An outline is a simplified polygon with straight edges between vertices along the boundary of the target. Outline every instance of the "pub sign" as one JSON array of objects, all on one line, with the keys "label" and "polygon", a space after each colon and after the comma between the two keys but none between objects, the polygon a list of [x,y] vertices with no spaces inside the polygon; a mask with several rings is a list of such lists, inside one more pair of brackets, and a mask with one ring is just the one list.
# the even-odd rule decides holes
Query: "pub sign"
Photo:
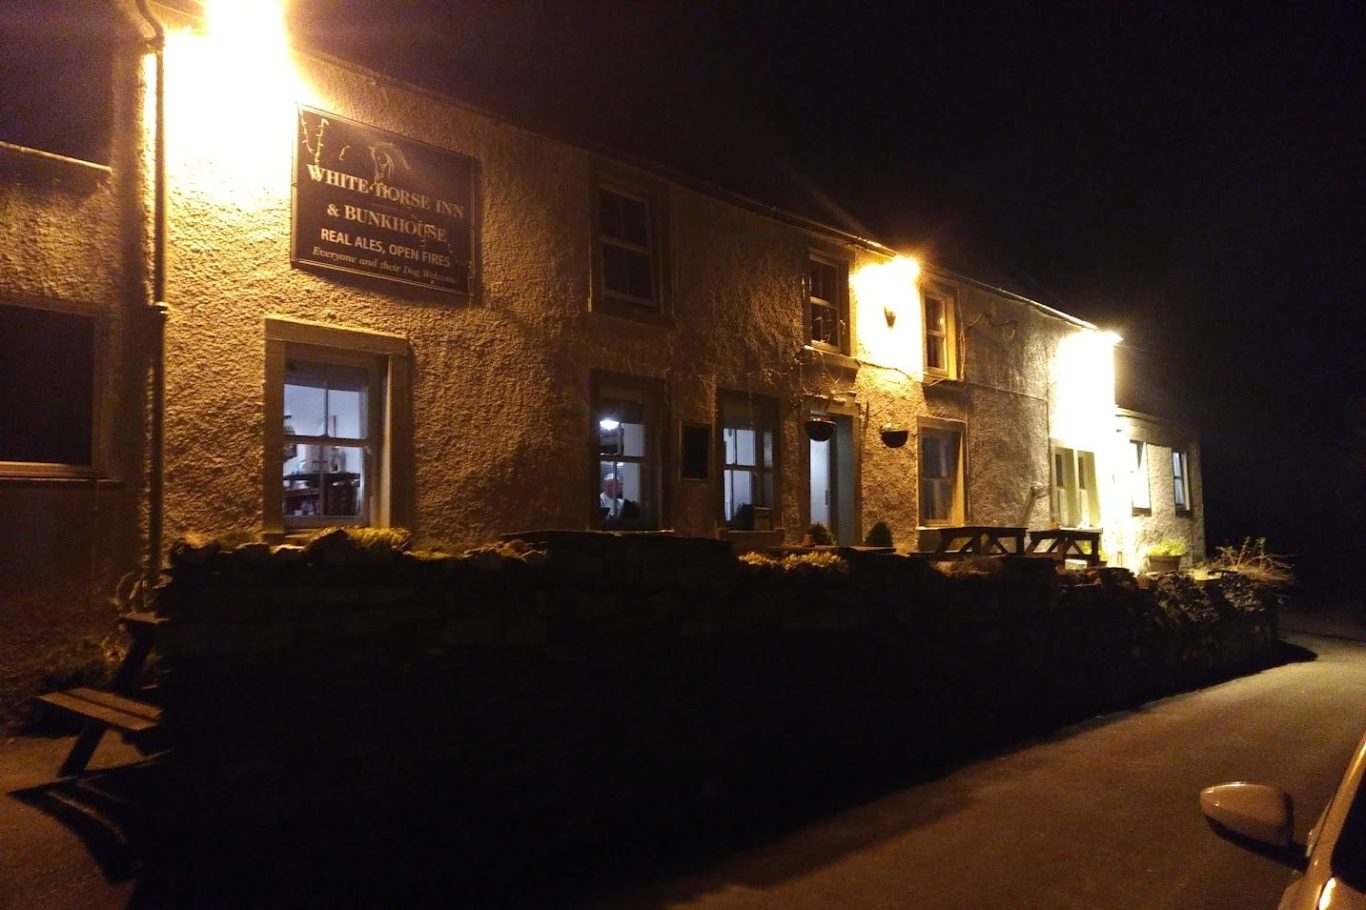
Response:
[{"label": "pub sign", "polygon": [[471,253],[472,160],[464,156],[300,105],[295,153],[292,263],[346,271],[454,293],[470,293]]}]

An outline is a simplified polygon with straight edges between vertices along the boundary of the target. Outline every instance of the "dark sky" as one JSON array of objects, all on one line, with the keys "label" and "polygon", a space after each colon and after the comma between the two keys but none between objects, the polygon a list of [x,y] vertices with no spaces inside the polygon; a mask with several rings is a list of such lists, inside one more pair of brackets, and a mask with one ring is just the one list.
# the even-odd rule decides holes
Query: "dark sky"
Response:
[{"label": "dark sky", "polygon": [[1341,542],[1348,520],[1360,520],[1366,491],[1366,381],[1361,362],[1366,240],[1366,4],[1020,4],[1002,7],[736,2],[434,2],[430,0],[296,0],[296,25],[322,47],[565,135],[625,150],[875,238],[1118,330],[1132,350],[1173,380],[1179,398],[1204,427],[1211,544],[1246,534],[1268,534],[1281,549],[1315,550]]}]

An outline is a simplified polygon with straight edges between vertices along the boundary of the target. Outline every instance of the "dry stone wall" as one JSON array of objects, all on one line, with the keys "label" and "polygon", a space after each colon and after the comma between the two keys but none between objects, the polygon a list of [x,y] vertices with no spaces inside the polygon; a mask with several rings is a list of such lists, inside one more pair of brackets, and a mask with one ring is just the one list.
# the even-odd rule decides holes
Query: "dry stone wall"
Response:
[{"label": "dry stone wall", "polygon": [[372,546],[335,531],[304,547],[177,546],[171,582],[160,592],[159,609],[171,618],[163,649],[165,717],[182,762],[292,768],[309,774],[363,766],[372,785],[437,771],[443,788],[471,813],[593,819],[595,825],[714,810],[716,804],[782,780],[920,766],[1265,665],[1275,645],[1274,599],[1236,578],[1202,584],[1173,575],[1142,588],[1125,569],[1059,574],[1051,561],[1013,557],[941,568],[920,558],[851,549],[737,560],[724,543],[707,539],[544,531],[457,556]]}]

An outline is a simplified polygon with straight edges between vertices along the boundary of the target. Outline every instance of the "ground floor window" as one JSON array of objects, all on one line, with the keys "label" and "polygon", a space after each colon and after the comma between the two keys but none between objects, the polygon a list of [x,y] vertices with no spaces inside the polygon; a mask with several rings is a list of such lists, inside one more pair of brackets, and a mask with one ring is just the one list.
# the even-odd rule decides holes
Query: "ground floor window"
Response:
[{"label": "ground floor window", "polygon": [[921,524],[926,526],[962,524],[964,513],[962,491],[962,431],[945,426],[921,426],[919,432],[920,475],[919,484]]},{"label": "ground floor window", "polygon": [[1172,469],[1174,504],[1177,511],[1186,511],[1190,509],[1190,503],[1187,453],[1182,449],[1173,448],[1172,453]]},{"label": "ground floor window", "polygon": [[396,468],[409,438],[407,415],[408,359],[406,341],[392,336],[272,319],[267,321],[266,403],[268,416],[265,436],[266,478],[265,504],[267,529],[285,530],[337,525],[384,526],[406,523],[406,492],[395,479],[411,477],[411,470]]},{"label": "ground floor window", "polygon": [[369,524],[369,500],[382,441],[375,421],[379,364],[371,358],[325,360],[327,352],[299,349],[287,351],[283,384],[283,486],[281,490],[285,525],[342,524]]},{"label": "ground floor window", "polygon": [[754,529],[754,509],[772,509],[774,502],[774,477],[776,454],[777,405],[775,401],[766,397],[723,392],[719,397],[718,407],[721,438],[720,452],[722,457],[722,518],[731,527],[737,529]]},{"label": "ground floor window", "polygon": [[1151,506],[1147,446],[1145,442],[1138,440],[1131,440],[1131,466],[1130,470],[1131,504],[1133,509],[1142,510],[1149,510]]},{"label": "ground floor window", "polygon": [[0,463],[11,463],[4,471],[51,468],[91,469],[94,459],[95,318],[88,314],[5,304],[0,304],[0,419]]},{"label": "ground floor window", "polygon": [[651,383],[626,379],[606,378],[595,375],[593,380],[592,435],[596,443],[597,465],[595,478],[596,518],[603,529],[644,529],[657,527],[660,515],[659,486],[661,476],[659,436],[661,424],[657,391]]},{"label": "ground floor window", "polygon": [[1100,523],[1099,498],[1096,484],[1095,453],[1068,448],[1058,447],[1053,450],[1054,498],[1054,514],[1061,526],[1068,527],[1097,527]]}]

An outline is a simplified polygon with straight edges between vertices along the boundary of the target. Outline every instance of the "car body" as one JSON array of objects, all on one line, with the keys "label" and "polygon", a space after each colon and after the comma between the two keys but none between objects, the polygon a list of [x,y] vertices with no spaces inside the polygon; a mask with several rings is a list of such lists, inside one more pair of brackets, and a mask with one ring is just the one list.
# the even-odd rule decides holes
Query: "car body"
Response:
[{"label": "car body", "polygon": [[1278,910],[1366,910],[1366,787],[1362,786],[1366,768],[1366,736],[1362,738],[1338,788],[1309,835],[1301,858],[1293,840],[1293,804],[1289,796],[1277,788],[1240,781],[1207,788],[1200,795],[1201,809],[1219,834],[1258,852],[1267,853],[1292,865],[1300,871],[1282,896]]}]

